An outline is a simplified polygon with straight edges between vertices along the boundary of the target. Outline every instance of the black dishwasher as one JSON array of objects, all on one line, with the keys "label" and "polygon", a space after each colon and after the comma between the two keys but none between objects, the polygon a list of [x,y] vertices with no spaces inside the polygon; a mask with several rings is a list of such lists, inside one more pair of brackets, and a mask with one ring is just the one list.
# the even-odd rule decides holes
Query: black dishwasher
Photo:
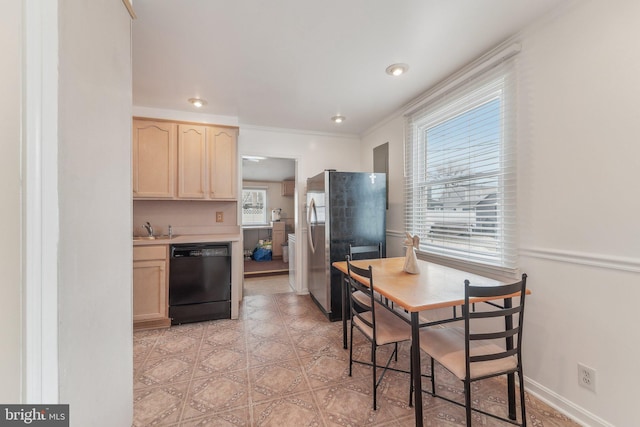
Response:
[{"label": "black dishwasher", "polygon": [[201,243],[199,244],[183,244],[171,246],[169,282],[169,316],[173,325],[177,324],[227,318],[231,318],[231,266],[230,243]]}]

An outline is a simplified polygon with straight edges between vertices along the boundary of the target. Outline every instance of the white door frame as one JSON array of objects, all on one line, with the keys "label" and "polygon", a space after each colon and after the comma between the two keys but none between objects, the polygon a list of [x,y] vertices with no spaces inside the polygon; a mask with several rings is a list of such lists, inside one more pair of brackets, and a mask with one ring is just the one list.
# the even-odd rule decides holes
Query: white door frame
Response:
[{"label": "white door frame", "polygon": [[22,209],[23,327],[23,346],[22,398],[24,403],[59,404],[58,325],[58,250],[59,230],[58,207],[58,2],[47,0],[23,0],[22,80]]}]

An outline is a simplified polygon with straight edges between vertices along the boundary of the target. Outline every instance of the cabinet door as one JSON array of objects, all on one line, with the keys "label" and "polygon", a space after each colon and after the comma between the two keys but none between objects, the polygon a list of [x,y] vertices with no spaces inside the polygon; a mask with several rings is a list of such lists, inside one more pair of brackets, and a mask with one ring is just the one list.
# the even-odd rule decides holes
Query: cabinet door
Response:
[{"label": "cabinet door", "polygon": [[284,230],[276,230],[274,227],[272,238],[272,255],[275,257],[282,257],[283,253],[282,249],[282,245],[285,240],[285,234]]},{"label": "cabinet door", "polygon": [[295,186],[295,181],[291,181],[287,180],[289,181],[283,181],[281,187],[281,195],[284,196],[294,196]]},{"label": "cabinet door", "polygon": [[205,198],[207,194],[206,185],[206,140],[207,128],[203,126],[186,125],[180,124],[178,127],[178,197],[188,199],[201,199]]},{"label": "cabinet door", "polygon": [[237,200],[237,133],[236,129],[220,128],[210,128],[209,155],[209,197],[212,199],[233,200]]},{"label": "cabinet door", "polygon": [[150,261],[134,261],[133,266],[133,320],[134,322],[168,319],[167,290],[166,260],[152,260]]},{"label": "cabinet door", "polygon": [[148,121],[144,120],[133,120],[132,146],[133,150],[132,156],[133,166],[133,198],[174,198],[175,192],[176,125],[172,123]]}]

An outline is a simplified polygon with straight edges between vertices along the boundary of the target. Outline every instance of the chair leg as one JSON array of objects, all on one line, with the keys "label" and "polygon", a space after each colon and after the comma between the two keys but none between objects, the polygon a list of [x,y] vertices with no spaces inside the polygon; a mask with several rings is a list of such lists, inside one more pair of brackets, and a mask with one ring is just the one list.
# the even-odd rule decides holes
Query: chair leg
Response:
[{"label": "chair leg", "polygon": [[377,410],[377,388],[376,359],[376,346],[375,342],[372,342],[372,349],[371,347],[372,355],[373,387],[373,410]]},{"label": "chair leg", "polygon": [[431,370],[431,380],[432,390],[432,394],[435,395],[435,367],[434,360],[431,356],[430,360]]},{"label": "chair leg", "polygon": [[395,346],[394,352],[395,354],[395,362],[399,361],[398,360],[398,344],[396,341]]},{"label": "chair leg", "polygon": [[349,374],[350,378],[352,376],[353,356],[353,324],[351,321],[350,332],[350,343],[349,362]]},{"label": "chair leg", "polygon": [[520,393],[521,411],[522,423],[522,427],[526,427],[526,419],[525,398],[524,385],[522,368],[520,367],[518,370],[519,383]]},{"label": "chair leg", "polygon": [[465,400],[466,420],[466,424],[467,426],[471,426],[471,418],[472,420],[471,413],[471,383],[469,380],[465,380],[464,383]]}]

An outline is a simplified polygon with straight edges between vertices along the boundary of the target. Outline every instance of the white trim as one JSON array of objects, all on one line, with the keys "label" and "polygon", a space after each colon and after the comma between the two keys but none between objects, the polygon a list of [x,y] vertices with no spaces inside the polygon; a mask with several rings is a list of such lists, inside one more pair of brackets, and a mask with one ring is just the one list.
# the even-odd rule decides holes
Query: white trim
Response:
[{"label": "white trim", "polygon": [[131,18],[132,19],[136,19],[137,17],[133,8],[132,1],[133,0],[122,0],[124,5],[128,12]]},{"label": "white trim", "polygon": [[569,417],[581,425],[591,427],[614,427],[613,425],[591,413],[585,409],[577,405],[551,390],[530,379],[525,376],[525,390],[548,405]]},{"label": "white trim", "polygon": [[406,237],[406,233],[404,231],[400,231],[387,229],[386,231],[386,235],[390,237],[403,239]]},{"label": "white trim", "polygon": [[57,94],[58,76],[58,3],[45,0],[28,0],[24,2],[23,87],[23,236],[24,242],[23,253],[24,287],[23,311],[25,320],[24,339],[24,383],[23,396],[24,402],[56,404],[59,400],[58,377],[58,327],[57,268],[59,226],[58,221],[58,170],[57,157],[58,133]]},{"label": "white trim", "polygon": [[488,69],[513,56],[520,52],[522,45],[513,38],[506,41],[470,63],[449,77],[439,82],[435,83],[432,87],[393,112],[371,127],[363,131],[360,136],[364,138],[383,126],[400,116],[407,116],[419,109],[425,104],[452,89],[481,72]]},{"label": "white trim", "polygon": [[484,55],[480,58],[454,75],[442,84],[437,84],[433,90],[428,91],[405,106],[403,113],[406,116],[410,115],[420,109],[426,104],[445,93],[450,91],[472,78],[508,59],[520,52],[521,48],[520,43],[511,43],[505,46],[500,46]]},{"label": "white trim", "polygon": [[[139,117],[159,119],[185,121],[209,124],[239,127],[238,117],[232,116],[214,115],[195,112],[163,109],[139,106],[134,105],[132,108],[132,115],[135,117]],[[185,98],[185,104],[188,102]]]},{"label": "white trim", "polygon": [[[336,137],[341,138],[352,139],[360,141],[360,136],[355,134],[323,132],[318,131],[287,128],[270,127],[253,125],[247,124],[241,124],[242,129],[249,130],[268,132],[283,133],[303,135],[319,136],[328,137]],[[272,154],[271,157],[275,157]]]},{"label": "white trim", "polygon": [[600,254],[571,251],[528,247],[530,248],[520,248],[519,254],[522,256],[576,264],[609,269],[636,273],[640,272],[640,259]]}]

